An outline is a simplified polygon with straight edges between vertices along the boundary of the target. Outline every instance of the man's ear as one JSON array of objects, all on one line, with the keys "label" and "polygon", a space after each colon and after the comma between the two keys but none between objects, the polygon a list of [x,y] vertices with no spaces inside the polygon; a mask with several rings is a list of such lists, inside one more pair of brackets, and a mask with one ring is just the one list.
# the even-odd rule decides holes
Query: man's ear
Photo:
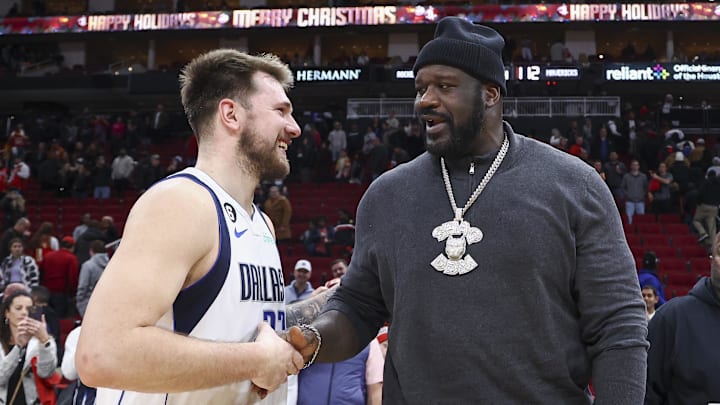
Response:
[{"label": "man's ear", "polygon": [[486,108],[491,108],[496,105],[500,104],[502,94],[500,88],[497,84],[491,83],[493,84],[487,84],[483,86],[485,91],[484,92],[485,102]]},{"label": "man's ear", "polygon": [[228,98],[220,100],[218,108],[218,118],[221,124],[231,129],[237,130],[241,128],[245,120],[246,112],[244,108],[237,102]]}]

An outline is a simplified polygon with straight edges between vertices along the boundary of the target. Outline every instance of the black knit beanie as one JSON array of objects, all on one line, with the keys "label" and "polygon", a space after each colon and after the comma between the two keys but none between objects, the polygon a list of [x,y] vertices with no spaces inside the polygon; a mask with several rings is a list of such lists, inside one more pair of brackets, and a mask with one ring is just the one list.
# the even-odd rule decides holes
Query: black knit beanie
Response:
[{"label": "black knit beanie", "polygon": [[415,75],[422,66],[437,64],[455,67],[478,79],[495,83],[499,85],[504,96],[506,92],[506,87],[502,51],[505,44],[504,40],[495,29],[484,26],[474,24],[460,17],[445,17],[439,21],[435,33],[434,38],[424,45],[417,56],[413,69]]}]

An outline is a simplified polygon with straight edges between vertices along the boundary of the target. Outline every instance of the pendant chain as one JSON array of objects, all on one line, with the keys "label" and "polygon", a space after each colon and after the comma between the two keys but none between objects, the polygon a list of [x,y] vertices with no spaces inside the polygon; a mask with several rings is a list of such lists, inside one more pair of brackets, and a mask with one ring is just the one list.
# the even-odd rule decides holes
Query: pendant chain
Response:
[{"label": "pendant chain", "polygon": [[455,220],[462,221],[463,216],[479,196],[491,179],[503,161],[509,147],[509,141],[507,136],[505,135],[503,143],[498,153],[487,172],[465,205],[462,209],[458,208],[454,196],[446,165],[443,156],[440,161],[441,162],[442,174],[446,189],[453,211],[455,214]]}]

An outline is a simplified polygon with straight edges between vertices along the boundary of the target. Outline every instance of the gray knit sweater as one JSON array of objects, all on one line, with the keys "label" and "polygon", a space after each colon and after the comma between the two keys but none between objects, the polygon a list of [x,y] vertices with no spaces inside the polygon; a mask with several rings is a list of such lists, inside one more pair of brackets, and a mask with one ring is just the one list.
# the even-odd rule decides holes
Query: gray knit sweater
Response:
[{"label": "gray knit sweater", "polygon": [[[511,146],[503,164],[464,218],[484,233],[484,239],[468,246],[468,253],[478,262],[478,268],[461,276],[446,276],[429,265],[446,247],[431,236],[433,228],[454,217],[443,183],[438,159],[427,153],[386,173],[373,183],[359,204],[356,227],[356,247],[348,273],[325,309],[341,311],[353,321],[363,348],[386,319],[390,321],[389,344],[384,380],[384,402],[392,404],[589,404],[588,383],[592,380],[597,395],[596,404],[642,404],[646,378],[647,324],[634,265],[610,191],[592,168],[573,156],[514,133],[506,123]],[[475,158],[475,175],[468,174],[470,160],[448,163],[457,204],[463,206],[488,168],[494,156]]]}]

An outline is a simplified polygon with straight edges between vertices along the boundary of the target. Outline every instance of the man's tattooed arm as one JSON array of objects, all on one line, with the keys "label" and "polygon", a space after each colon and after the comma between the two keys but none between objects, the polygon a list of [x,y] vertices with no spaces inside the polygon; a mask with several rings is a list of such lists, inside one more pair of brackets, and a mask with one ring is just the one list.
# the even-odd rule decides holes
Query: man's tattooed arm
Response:
[{"label": "man's tattooed arm", "polygon": [[328,300],[334,293],[336,288],[330,288],[306,300],[287,305],[286,310],[286,324],[288,328],[300,324],[309,324],[317,318],[321,311],[322,307],[326,304]]}]

